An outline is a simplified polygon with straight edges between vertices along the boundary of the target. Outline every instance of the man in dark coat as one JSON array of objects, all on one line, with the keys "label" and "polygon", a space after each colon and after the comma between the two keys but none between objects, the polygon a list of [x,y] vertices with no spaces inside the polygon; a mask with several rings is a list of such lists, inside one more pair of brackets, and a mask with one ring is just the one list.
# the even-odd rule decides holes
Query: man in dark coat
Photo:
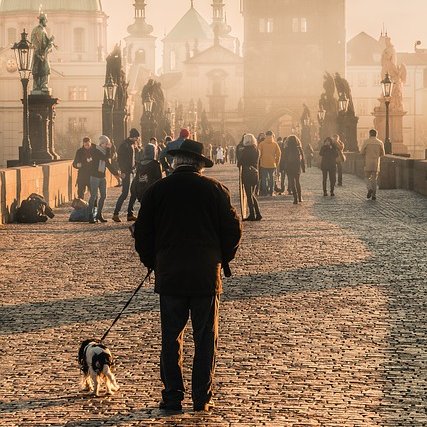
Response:
[{"label": "man in dark coat", "polygon": [[169,152],[174,158],[174,173],[155,183],[144,193],[135,227],[135,246],[145,267],[155,270],[155,292],[160,294],[162,345],[160,365],[161,377],[164,387],[159,408],[167,410],[180,410],[185,391],[182,374],[182,357],[184,329],[191,313],[195,350],[192,377],[192,397],[194,411],[208,411],[213,407],[212,388],[217,348],[219,295],[222,291],[221,268],[229,272],[228,264],[235,256],[241,237],[241,223],[231,203],[229,190],[216,180],[202,176],[203,167],[212,167],[214,162],[203,156],[203,144],[186,139],[179,148]]},{"label": "man in dark coat", "polygon": [[90,181],[92,157],[92,152],[91,148],[95,148],[95,144],[92,144],[90,137],[83,137],[83,146],[79,148],[76,152],[75,157],[73,163],[74,168],[78,169],[77,182],[77,197],[80,199],[84,199],[84,196],[86,189],[90,190]]},{"label": "man in dark coat", "polygon": [[[128,196],[131,182],[131,177],[135,169],[135,145],[140,136],[139,131],[133,128],[130,131],[129,137],[121,144],[118,150],[118,160],[122,181],[122,191],[117,201],[112,219],[116,222],[121,222],[119,215],[121,209],[124,202]],[[137,220],[133,213],[133,208],[136,201],[136,196],[132,191],[129,201],[127,213],[127,220],[132,221]]]}]

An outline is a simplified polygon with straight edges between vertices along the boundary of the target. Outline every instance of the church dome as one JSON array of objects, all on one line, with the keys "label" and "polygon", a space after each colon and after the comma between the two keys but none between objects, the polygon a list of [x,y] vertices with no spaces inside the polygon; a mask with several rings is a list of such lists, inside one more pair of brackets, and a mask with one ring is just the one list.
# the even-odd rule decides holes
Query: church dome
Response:
[{"label": "church dome", "polygon": [[0,0],[0,12],[14,12],[23,11],[38,12],[41,3],[44,12],[48,13],[51,11],[95,11],[102,12],[101,0],[18,0]]},{"label": "church dome", "polygon": [[214,34],[211,28],[207,22],[197,11],[192,5],[189,10],[166,36],[164,40],[173,41],[202,40],[213,40]]}]

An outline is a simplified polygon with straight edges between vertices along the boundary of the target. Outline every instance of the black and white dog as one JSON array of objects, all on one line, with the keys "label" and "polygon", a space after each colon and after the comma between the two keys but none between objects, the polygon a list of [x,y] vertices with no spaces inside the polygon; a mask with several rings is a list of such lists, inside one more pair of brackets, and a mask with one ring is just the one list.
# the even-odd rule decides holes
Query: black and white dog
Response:
[{"label": "black and white dog", "polygon": [[114,364],[112,355],[109,349],[104,345],[93,340],[85,340],[80,347],[78,357],[80,368],[83,374],[82,385],[83,390],[93,391],[96,396],[99,396],[100,383],[105,380],[107,391],[108,394],[112,394],[119,389],[119,388],[112,370]]}]

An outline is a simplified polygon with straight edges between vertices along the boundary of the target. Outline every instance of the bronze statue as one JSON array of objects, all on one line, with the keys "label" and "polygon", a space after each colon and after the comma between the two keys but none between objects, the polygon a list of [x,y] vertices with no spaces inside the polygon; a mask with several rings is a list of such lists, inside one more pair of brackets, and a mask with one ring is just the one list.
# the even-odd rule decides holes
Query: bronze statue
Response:
[{"label": "bronze statue", "polygon": [[128,86],[128,82],[126,82],[126,78],[125,73],[122,66],[122,58],[120,46],[116,44],[112,52],[107,56],[106,60],[107,64],[106,69],[106,83],[110,75],[117,86],[116,96],[114,108],[117,110],[123,109],[127,109],[128,94],[127,92]]},{"label": "bronze statue", "polygon": [[39,18],[39,25],[34,28],[31,35],[31,41],[34,47],[34,55],[32,71],[33,77],[33,91],[50,92],[48,87],[50,72],[50,64],[48,59],[48,55],[51,51],[53,47],[56,47],[54,43],[54,36],[49,37],[46,30],[47,22],[47,15],[40,11]]}]

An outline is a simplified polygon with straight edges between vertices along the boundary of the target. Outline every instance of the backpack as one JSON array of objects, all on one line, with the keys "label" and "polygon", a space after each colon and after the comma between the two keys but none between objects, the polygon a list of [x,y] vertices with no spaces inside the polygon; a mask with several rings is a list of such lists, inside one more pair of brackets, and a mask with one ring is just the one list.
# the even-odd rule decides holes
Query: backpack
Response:
[{"label": "backpack", "polygon": [[19,223],[29,223],[46,222],[48,218],[53,218],[54,214],[52,210],[44,199],[43,196],[33,193],[26,199],[22,201],[21,206],[17,209],[16,216],[16,221]]}]

